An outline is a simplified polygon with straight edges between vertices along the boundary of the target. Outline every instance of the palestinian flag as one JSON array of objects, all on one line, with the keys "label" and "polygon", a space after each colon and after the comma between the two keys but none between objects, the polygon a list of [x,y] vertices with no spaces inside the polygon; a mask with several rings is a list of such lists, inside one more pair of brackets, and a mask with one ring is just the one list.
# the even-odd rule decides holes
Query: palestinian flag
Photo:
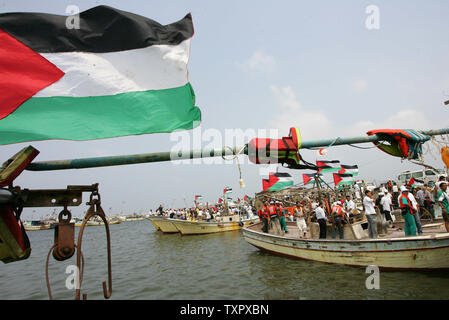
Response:
[{"label": "palestinian flag", "polygon": [[186,15],[182,20],[165,26],[142,16],[105,6],[97,6],[79,14],[79,29],[69,29],[66,25],[67,16],[39,13],[0,13],[0,119],[0,144],[52,139],[85,140],[163,132],[171,132],[178,129],[192,129],[202,120],[200,111],[195,105],[195,96],[189,80],[187,66],[190,50],[190,40],[194,32],[191,14]]},{"label": "palestinian flag", "polygon": [[244,200],[250,199],[249,198],[246,194],[243,199]]},{"label": "palestinian flag", "polygon": [[202,200],[203,199],[201,195],[195,195],[195,202],[197,202],[197,200]]},{"label": "palestinian flag", "polygon": [[341,170],[337,172],[340,174],[352,174],[353,176],[357,176],[359,172],[358,167],[357,165],[341,165]]},{"label": "palestinian flag", "polygon": [[222,198],[219,198],[218,201],[219,204],[222,203],[223,199],[222,201]]},{"label": "palestinian flag", "polygon": [[226,187],[223,192],[223,194],[226,194],[224,195],[232,193],[232,188]]},{"label": "palestinian flag", "polygon": [[333,160],[327,161],[323,160],[319,161],[317,159],[316,164],[317,165],[319,170],[317,171],[320,173],[325,173],[336,172],[340,170],[341,170],[340,161],[338,160]]},{"label": "palestinian flag", "polygon": [[263,191],[275,191],[282,190],[288,187],[293,185],[293,179],[291,175],[287,173],[269,173],[269,175],[268,179],[262,179],[263,189]]},{"label": "palestinian flag", "polygon": [[346,185],[350,185],[354,184],[353,175],[351,174],[345,174],[333,173],[334,182],[335,186]]},{"label": "palestinian flag", "polygon": [[[303,174],[303,184],[305,185],[310,184],[315,182],[315,177],[317,174],[313,173],[315,174]],[[318,173],[318,177],[320,177],[323,175],[319,174]]]}]

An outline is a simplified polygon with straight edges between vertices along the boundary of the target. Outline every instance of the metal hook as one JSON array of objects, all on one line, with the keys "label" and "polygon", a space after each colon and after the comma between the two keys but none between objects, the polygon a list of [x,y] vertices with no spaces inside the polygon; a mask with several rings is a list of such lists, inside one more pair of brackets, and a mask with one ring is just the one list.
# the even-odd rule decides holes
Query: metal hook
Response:
[{"label": "metal hook", "polygon": [[[57,246],[57,244],[54,244],[50,249],[47,256],[46,263],[46,280],[47,290],[49,295],[49,299],[53,301],[53,299],[49,277],[49,261],[50,255],[52,252]],[[75,244],[75,246],[80,254],[82,259],[81,270],[79,266],[78,267],[78,279],[80,279],[81,278],[84,271],[84,258],[82,253],[80,249]],[[80,287],[80,280],[78,283]]]},{"label": "metal hook", "polygon": [[[90,198],[90,202],[88,203],[90,206],[86,214],[80,229],[78,236],[78,247],[81,249],[83,232],[85,227],[87,223],[91,218],[95,216],[99,216],[103,221],[106,229],[107,245],[108,274],[108,286],[106,285],[106,281],[103,281],[103,294],[106,299],[110,298],[112,291],[111,251],[110,244],[110,235],[109,226],[104,212],[100,205],[100,196],[97,192],[98,199],[93,199],[93,192]],[[80,277],[80,285],[76,292],[75,300],[80,300],[80,293],[83,274]],[[81,250],[78,250],[77,259],[78,268],[81,262],[79,253]],[[83,294],[83,299],[86,300],[87,296],[86,294]]]}]

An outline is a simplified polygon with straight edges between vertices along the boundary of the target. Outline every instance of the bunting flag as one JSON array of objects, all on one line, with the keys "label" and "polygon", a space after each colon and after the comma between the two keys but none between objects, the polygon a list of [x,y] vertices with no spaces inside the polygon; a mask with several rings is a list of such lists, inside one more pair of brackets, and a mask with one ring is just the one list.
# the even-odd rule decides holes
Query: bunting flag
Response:
[{"label": "bunting flag", "polygon": [[[318,174],[312,173],[314,174],[303,174],[303,183],[304,185],[311,184],[315,182],[315,176]],[[318,176],[321,180],[322,175],[320,174],[319,173]]]},{"label": "bunting flag", "polygon": [[162,132],[171,132],[178,129],[192,129],[201,122],[200,108],[195,107],[195,96],[189,80],[187,66],[190,50],[190,40],[194,32],[191,14],[186,15],[182,20],[165,26],[142,16],[105,6],[97,6],[79,14],[79,29],[69,29],[66,25],[67,16],[39,13],[0,13],[0,138],[0,145],[20,142],[51,139],[86,140]]},{"label": "bunting flag", "polygon": [[318,172],[321,173],[325,173],[338,172],[340,169],[341,171],[340,161],[338,160],[332,160],[328,161],[322,160],[317,160],[316,163],[319,169]]},{"label": "bunting flag", "polygon": [[410,187],[415,187],[421,185],[419,184],[424,184],[424,180],[417,179],[416,180],[413,176],[409,181],[407,185]]},{"label": "bunting flag", "polygon": [[358,167],[357,165],[341,165],[341,170],[337,172],[340,174],[352,174],[353,176],[357,176],[359,172]]},{"label": "bunting flag", "polygon": [[291,175],[287,173],[269,173],[269,175],[268,179],[262,179],[263,189],[263,191],[277,191],[282,190],[288,187],[293,185],[293,179]]},{"label": "bunting flag", "polygon": [[343,174],[333,173],[334,182],[335,186],[346,185],[351,185],[355,183],[353,179],[353,175],[351,174]]}]

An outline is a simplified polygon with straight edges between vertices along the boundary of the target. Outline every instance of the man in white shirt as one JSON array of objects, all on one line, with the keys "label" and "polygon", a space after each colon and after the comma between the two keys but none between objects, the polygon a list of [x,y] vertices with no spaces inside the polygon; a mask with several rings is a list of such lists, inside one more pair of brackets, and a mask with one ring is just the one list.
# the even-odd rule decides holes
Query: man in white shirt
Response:
[{"label": "man in white shirt", "polygon": [[[399,198],[400,194],[399,193],[399,188],[397,184],[395,183],[394,182],[392,189],[393,193],[392,202],[393,208],[398,208],[399,206],[400,208],[399,203],[396,202],[396,199]],[[395,199],[394,201],[393,203],[393,199]]]},{"label": "man in white shirt", "polygon": [[355,207],[355,203],[354,202],[349,195],[347,196],[346,197],[345,206],[345,210],[349,216],[350,212],[351,214],[353,209],[354,211]]},{"label": "man in white shirt", "polygon": [[375,209],[374,200],[371,191],[367,190],[365,192],[365,196],[363,200],[363,205],[365,209],[365,215],[368,221],[368,229],[369,237],[375,240],[378,236],[377,229],[377,215]]},{"label": "man in white shirt", "polygon": [[318,206],[315,210],[315,215],[319,224],[320,228],[320,239],[325,239],[327,235],[326,234],[327,228],[326,224],[327,218],[325,212],[323,208],[323,204],[321,201]]},{"label": "man in white shirt", "polygon": [[419,187],[418,186],[418,191],[416,193],[416,198],[418,201],[418,203],[420,207],[424,206],[424,201],[425,199],[424,194],[424,190]]},{"label": "man in white shirt", "polygon": [[391,199],[391,195],[390,193],[386,193],[381,199],[380,203],[382,211],[382,213],[387,221],[392,221],[391,214],[391,206],[392,204]]}]

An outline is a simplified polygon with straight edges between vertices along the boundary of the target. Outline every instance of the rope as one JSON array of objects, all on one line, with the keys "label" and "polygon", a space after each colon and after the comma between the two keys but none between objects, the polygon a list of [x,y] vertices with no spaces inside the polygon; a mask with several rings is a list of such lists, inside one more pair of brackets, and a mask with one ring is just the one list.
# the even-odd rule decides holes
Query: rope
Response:
[{"label": "rope", "polygon": [[241,168],[238,157],[243,151],[245,148],[245,146],[242,146],[240,150],[236,153],[235,153],[234,149],[228,146],[223,147],[225,148],[229,148],[233,153],[235,155],[231,158],[226,159],[224,154],[223,156],[222,154],[222,159],[226,161],[234,161],[232,160],[236,159],[238,165],[239,173],[239,178],[241,181],[242,177],[242,173]]}]

